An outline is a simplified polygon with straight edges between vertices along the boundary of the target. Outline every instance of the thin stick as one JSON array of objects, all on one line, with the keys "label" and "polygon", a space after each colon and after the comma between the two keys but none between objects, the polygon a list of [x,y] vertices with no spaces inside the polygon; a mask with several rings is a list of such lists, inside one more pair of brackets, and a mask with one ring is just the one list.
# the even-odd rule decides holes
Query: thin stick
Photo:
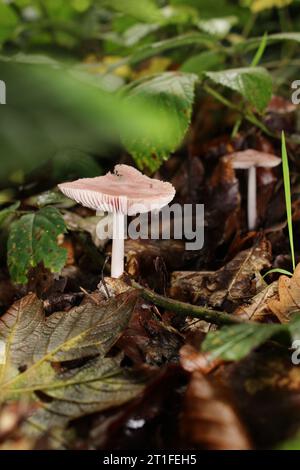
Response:
[{"label": "thin stick", "polygon": [[204,321],[218,325],[231,325],[245,323],[250,323],[243,319],[226,313],[210,309],[205,307],[197,306],[168,298],[157,294],[151,290],[143,287],[134,281],[132,281],[132,286],[140,290],[142,297],[146,300],[151,301],[155,305],[169,310],[176,313],[197,318]]}]

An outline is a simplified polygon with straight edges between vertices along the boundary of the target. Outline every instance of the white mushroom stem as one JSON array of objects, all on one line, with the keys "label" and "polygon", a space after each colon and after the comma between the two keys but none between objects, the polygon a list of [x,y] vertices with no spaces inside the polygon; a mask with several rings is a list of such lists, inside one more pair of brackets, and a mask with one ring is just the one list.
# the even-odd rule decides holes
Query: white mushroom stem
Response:
[{"label": "white mushroom stem", "polygon": [[124,270],[124,249],[125,227],[125,220],[124,214],[117,212],[113,214],[113,236],[112,249],[111,272],[111,278],[119,278],[123,274]]},{"label": "white mushroom stem", "polygon": [[248,229],[250,230],[254,230],[256,226],[257,218],[257,209],[256,186],[256,168],[257,167],[253,166],[249,168],[248,173]]}]

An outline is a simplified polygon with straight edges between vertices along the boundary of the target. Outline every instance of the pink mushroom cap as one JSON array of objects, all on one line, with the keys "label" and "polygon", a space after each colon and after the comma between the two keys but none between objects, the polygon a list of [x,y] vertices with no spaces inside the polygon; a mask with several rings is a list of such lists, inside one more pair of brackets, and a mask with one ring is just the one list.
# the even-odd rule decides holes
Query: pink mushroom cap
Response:
[{"label": "pink mushroom cap", "polygon": [[232,162],[233,167],[236,169],[248,169],[252,167],[256,167],[270,168],[275,167],[281,163],[281,159],[275,155],[259,151],[252,149],[248,149],[243,151],[237,152],[227,155],[227,156]]},{"label": "pink mushroom cap", "polygon": [[148,212],[152,210],[158,210],[171,202],[175,195],[175,189],[170,183],[150,178],[131,166],[121,164],[115,166],[113,174],[110,172],[103,176],[92,178],[85,178],[70,182],[63,183],[58,185],[59,189],[68,197],[72,199],[86,207],[96,210],[102,210],[108,212],[116,212],[129,215]]}]

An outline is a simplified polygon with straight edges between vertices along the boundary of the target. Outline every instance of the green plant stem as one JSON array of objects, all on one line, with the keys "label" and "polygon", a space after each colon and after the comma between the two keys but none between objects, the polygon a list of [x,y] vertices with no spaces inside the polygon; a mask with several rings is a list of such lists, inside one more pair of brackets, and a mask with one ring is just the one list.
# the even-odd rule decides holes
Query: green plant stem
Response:
[{"label": "green plant stem", "polygon": [[259,119],[250,111],[248,111],[245,113],[238,107],[233,104],[223,96],[220,94],[215,90],[208,85],[204,83],[204,90],[213,97],[224,105],[233,110],[237,112],[249,122],[261,129],[264,133],[268,135],[268,136],[275,137]]},{"label": "green plant stem", "polygon": [[165,297],[155,293],[151,290],[144,287],[132,280],[132,286],[140,290],[142,297],[155,305],[169,310],[182,315],[189,316],[217,325],[234,325],[244,323],[249,323],[249,322],[239,317],[205,307],[197,306]]}]

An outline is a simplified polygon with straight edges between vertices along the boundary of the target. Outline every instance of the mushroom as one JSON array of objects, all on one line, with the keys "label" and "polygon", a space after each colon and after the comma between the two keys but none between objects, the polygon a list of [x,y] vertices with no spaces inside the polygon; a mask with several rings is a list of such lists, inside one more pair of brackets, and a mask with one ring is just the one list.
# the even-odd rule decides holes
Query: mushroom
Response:
[{"label": "mushroom", "polygon": [[113,173],[110,172],[103,176],[92,178],[85,178],[70,182],[64,183],[57,186],[65,195],[86,207],[96,210],[102,210],[113,214],[113,236],[111,270],[111,277],[116,278],[120,277],[123,273],[124,269],[124,248],[125,226],[125,215],[135,215],[138,213],[145,213],[155,210],[159,210],[170,202],[175,197],[175,189],[170,183],[150,178],[131,166],[123,165],[116,165]]},{"label": "mushroom", "polygon": [[281,159],[274,155],[251,149],[233,153],[227,156],[232,161],[233,169],[248,169],[248,226],[249,230],[254,230],[256,226],[257,220],[256,186],[256,168],[272,168],[277,166],[281,163]]}]

